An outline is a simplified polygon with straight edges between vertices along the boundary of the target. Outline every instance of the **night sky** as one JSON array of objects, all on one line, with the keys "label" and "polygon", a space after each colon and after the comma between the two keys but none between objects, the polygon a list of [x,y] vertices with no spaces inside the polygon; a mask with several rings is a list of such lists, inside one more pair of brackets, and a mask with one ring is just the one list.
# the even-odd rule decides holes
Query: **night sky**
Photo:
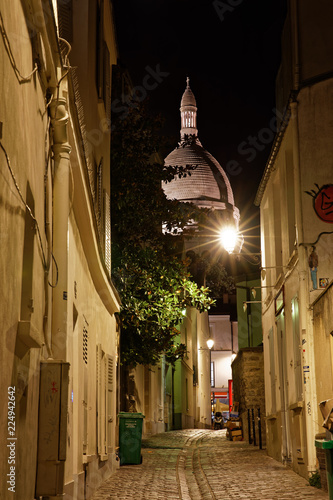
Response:
[{"label": "night sky", "polygon": [[186,85],[186,76],[190,76],[190,85],[197,101],[199,137],[203,145],[219,162],[228,173],[235,197],[235,203],[240,208],[243,225],[256,211],[253,202],[272,144],[271,122],[274,115],[275,99],[275,80],[280,62],[280,46],[281,32],[286,11],[286,0],[227,0],[223,1],[197,0],[114,0],[117,35],[121,63],[128,68],[134,85],[142,85],[148,71],[158,68],[161,74],[160,81],[155,89],[147,91],[149,105],[152,110],[162,114],[165,119],[165,133],[174,137],[174,148],[179,140],[180,121],[179,108],[182,95]]}]

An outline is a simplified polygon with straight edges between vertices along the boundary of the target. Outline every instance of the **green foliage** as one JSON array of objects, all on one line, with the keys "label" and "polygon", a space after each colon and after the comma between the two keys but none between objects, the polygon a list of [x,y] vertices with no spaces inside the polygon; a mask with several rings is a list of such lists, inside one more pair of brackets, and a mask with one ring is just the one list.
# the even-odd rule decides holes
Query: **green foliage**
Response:
[{"label": "green foliage", "polygon": [[220,260],[213,259],[211,255],[207,252],[203,252],[203,255],[198,254],[192,250],[187,252],[187,256],[190,260],[190,264],[189,268],[192,275],[196,277],[199,282],[203,282],[204,276],[206,285],[209,288],[211,296],[215,298],[221,298],[224,293],[231,294],[236,290],[234,279],[233,277],[228,275],[226,269]]},{"label": "green foliage", "polygon": [[321,488],[321,479],[319,470],[314,471],[316,472],[311,473],[311,475],[309,478],[309,485],[315,487],[319,489]]},{"label": "green foliage", "polygon": [[145,249],[135,254],[123,254],[123,266],[117,268],[113,274],[115,283],[121,295],[122,301],[122,307],[120,315],[122,322],[122,362],[126,364],[155,364],[159,359],[162,352],[167,352],[169,358],[182,356],[182,347],[175,344],[175,338],[179,333],[177,327],[183,318],[183,311],[187,305],[195,307],[201,312],[208,309],[213,301],[208,296],[206,288],[198,288],[196,284],[190,280],[184,263],[173,257],[169,258],[163,262],[156,251],[149,249]]},{"label": "green foliage", "polygon": [[178,230],[183,230],[191,219],[199,220],[203,213],[193,205],[167,199],[161,186],[163,181],[169,181],[175,176],[189,175],[195,166],[166,169],[158,159],[157,152],[162,144],[156,132],[160,125],[160,120],[151,118],[140,106],[133,106],[125,119],[117,119],[112,137],[111,159],[112,219],[112,275],[122,300],[120,316],[122,322],[121,347],[121,362],[126,365],[147,364],[155,364],[160,358],[161,354],[165,353],[168,361],[172,362],[185,355],[185,346],[177,342],[178,327],[183,318],[183,311],[187,305],[195,307],[201,312],[206,311],[214,301],[209,297],[207,288],[199,287],[190,278],[187,268],[187,263],[176,257],[182,246],[181,237],[162,233],[162,225],[177,234]]},{"label": "green foliage", "polygon": [[206,277],[206,284],[209,288],[213,297],[218,298],[222,297],[224,293],[230,294],[236,290],[234,279],[232,276],[229,276],[225,268],[221,262],[217,261],[212,263],[208,262],[207,266]]}]

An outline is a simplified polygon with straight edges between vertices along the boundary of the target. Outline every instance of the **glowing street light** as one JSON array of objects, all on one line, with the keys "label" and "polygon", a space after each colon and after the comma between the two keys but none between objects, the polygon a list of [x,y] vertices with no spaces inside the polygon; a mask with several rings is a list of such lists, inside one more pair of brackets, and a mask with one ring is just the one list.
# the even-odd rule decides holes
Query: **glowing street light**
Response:
[{"label": "glowing street light", "polygon": [[227,226],[220,231],[220,240],[222,244],[226,251],[230,254],[233,252],[236,245],[238,234],[238,233],[234,227],[228,226]]},{"label": "glowing street light", "polygon": [[206,342],[207,347],[198,347],[198,350],[201,351],[207,351],[209,350],[210,352],[214,344],[214,340],[210,339],[209,338]]},{"label": "glowing street light", "polygon": [[208,348],[211,350],[214,344],[214,340],[210,339],[208,339],[206,343]]}]

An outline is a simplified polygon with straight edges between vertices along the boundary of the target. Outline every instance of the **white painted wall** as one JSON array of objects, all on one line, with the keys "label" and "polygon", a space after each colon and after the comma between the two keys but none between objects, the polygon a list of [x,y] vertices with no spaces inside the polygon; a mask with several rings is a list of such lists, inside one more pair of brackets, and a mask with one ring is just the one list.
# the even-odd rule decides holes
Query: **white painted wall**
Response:
[{"label": "white painted wall", "polygon": [[232,357],[231,352],[227,352],[219,351],[221,352],[211,351],[211,359],[214,363],[215,379],[215,388],[223,388],[228,389],[228,380],[232,379],[232,372],[231,367]]}]

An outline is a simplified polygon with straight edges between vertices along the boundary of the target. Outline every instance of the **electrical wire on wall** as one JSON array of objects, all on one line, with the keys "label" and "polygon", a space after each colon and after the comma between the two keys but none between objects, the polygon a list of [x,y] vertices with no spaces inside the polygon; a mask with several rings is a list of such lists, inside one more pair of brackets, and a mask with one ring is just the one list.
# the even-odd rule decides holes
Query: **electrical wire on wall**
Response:
[{"label": "electrical wire on wall", "polygon": [[5,48],[10,60],[10,62],[14,70],[16,76],[20,84],[21,83],[25,83],[30,81],[33,75],[38,69],[38,67],[36,63],[34,68],[30,74],[26,76],[22,76],[22,75],[17,66],[10,42],[5,29],[3,19],[1,12],[0,13],[0,29],[2,37],[4,42]]},{"label": "electrical wire on wall", "polygon": [[[42,256],[42,261],[45,272],[48,272],[48,268],[47,261],[44,250],[42,240],[40,229],[38,222],[30,207],[26,202],[23,196],[20,188],[18,184],[13,170],[10,161],[9,157],[6,150],[1,141],[0,142],[0,146],[5,156],[7,165],[16,189],[21,200],[26,209],[29,213],[33,221],[34,221],[38,237],[39,245],[41,250]],[[57,275],[55,284],[51,284],[49,281],[49,285],[53,288],[57,286],[58,280],[58,267],[55,260],[53,254],[51,254],[53,260],[55,264],[56,270]]]}]

